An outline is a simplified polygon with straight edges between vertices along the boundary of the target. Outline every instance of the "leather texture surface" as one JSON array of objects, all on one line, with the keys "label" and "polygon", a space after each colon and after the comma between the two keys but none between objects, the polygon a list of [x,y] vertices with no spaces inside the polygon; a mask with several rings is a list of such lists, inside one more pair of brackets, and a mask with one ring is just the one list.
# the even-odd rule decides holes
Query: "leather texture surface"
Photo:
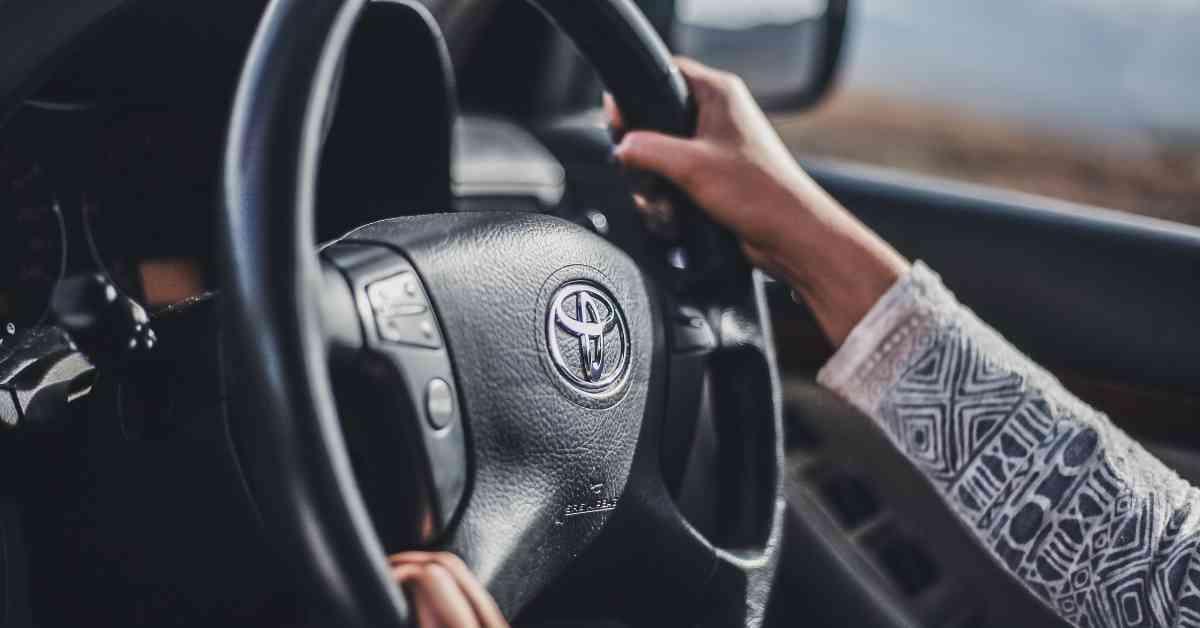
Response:
[{"label": "leather texture surface", "polygon": [[[406,254],[422,277],[444,328],[466,414],[475,477],[467,505],[449,539],[449,547],[461,556],[511,614],[567,566],[601,529],[625,488],[646,409],[654,344],[649,292],[635,263],[615,246],[572,223],[537,214],[489,213],[405,217],[376,223],[349,234],[345,240],[389,245]],[[607,408],[588,407],[561,389],[560,376],[549,362],[546,336],[547,294],[569,281],[590,280],[610,292],[628,320],[632,355],[630,384],[619,403]]]}]

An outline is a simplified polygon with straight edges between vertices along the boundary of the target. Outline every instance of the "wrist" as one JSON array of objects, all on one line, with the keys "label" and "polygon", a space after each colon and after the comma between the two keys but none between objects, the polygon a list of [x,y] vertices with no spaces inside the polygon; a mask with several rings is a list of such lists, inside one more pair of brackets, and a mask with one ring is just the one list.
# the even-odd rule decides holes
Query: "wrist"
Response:
[{"label": "wrist", "polygon": [[780,249],[775,257],[783,279],[809,307],[833,346],[838,349],[849,334],[888,290],[911,269],[910,263],[877,235],[847,213],[832,220],[820,221],[807,225],[797,225],[801,231],[784,239],[792,244]]}]

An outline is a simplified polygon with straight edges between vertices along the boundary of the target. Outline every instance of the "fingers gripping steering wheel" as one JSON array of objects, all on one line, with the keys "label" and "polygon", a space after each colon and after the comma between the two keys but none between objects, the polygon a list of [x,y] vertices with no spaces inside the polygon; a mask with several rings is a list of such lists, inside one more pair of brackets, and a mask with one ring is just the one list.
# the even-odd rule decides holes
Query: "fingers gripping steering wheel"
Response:
[{"label": "fingers gripping steering wheel", "polygon": [[[780,393],[761,277],[740,267],[718,286],[683,294],[664,288],[619,248],[579,227],[551,217],[527,214],[445,214],[386,220],[360,228],[319,253],[315,246],[315,192],[322,138],[341,61],[366,0],[272,0],[262,20],[240,78],[225,154],[223,231],[225,356],[230,367],[230,425],[238,432],[242,462],[263,520],[343,626],[405,626],[411,620],[403,594],[390,580],[384,555],[405,539],[432,540],[462,556],[511,618],[547,587],[576,579],[624,620],[647,624],[759,625],[776,568],[782,525]],[[688,134],[693,120],[686,84],[648,23],[628,0],[541,0],[535,3],[578,45],[618,100],[629,127]],[[683,516],[672,497],[663,461],[687,446],[703,396],[717,412],[721,442],[718,525],[703,534]],[[331,361],[346,354],[361,357],[360,386],[383,399],[351,409],[334,400]],[[377,446],[395,436],[399,448]]]}]

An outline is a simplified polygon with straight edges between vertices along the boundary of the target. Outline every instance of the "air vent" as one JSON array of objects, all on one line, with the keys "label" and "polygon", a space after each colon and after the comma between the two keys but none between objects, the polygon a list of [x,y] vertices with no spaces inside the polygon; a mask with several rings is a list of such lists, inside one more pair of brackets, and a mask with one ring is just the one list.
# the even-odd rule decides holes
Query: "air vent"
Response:
[{"label": "air vent", "polygon": [[939,576],[939,570],[931,556],[914,541],[889,524],[885,525],[870,533],[864,540],[864,545],[891,578],[900,590],[910,597],[914,597],[925,591],[936,582]]}]

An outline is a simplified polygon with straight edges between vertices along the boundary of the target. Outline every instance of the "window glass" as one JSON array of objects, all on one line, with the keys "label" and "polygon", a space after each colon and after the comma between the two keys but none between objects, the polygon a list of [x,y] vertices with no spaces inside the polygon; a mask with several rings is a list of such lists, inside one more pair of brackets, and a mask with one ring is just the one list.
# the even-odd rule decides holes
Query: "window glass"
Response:
[{"label": "window glass", "polygon": [[840,87],[817,111],[777,119],[781,134],[799,154],[845,159],[1038,194],[1200,225],[1200,0],[858,0],[854,2]]}]

